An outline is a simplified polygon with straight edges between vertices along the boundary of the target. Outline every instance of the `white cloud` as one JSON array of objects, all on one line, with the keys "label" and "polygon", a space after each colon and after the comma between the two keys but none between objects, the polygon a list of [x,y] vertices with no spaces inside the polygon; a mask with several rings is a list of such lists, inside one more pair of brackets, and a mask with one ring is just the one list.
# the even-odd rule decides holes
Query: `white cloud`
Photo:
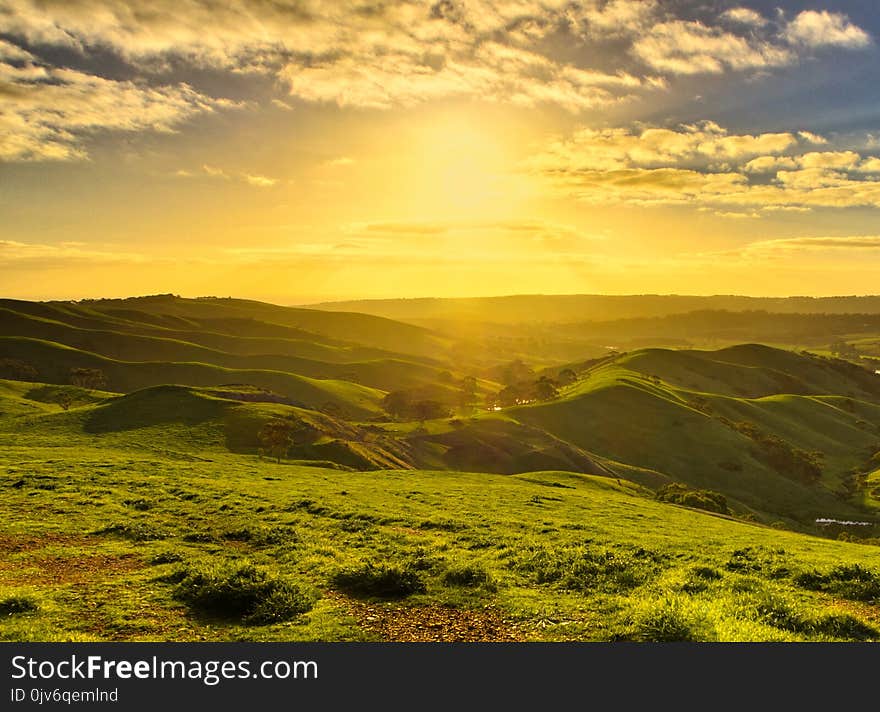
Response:
[{"label": "white cloud", "polygon": [[721,17],[732,22],[744,25],[756,27],[762,27],[768,24],[768,20],[762,15],[753,9],[744,7],[736,7],[728,10],[722,13]]},{"label": "white cloud", "polygon": [[803,131],[752,135],[733,135],[711,121],[669,129],[660,127],[592,129],[579,129],[568,136],[549,141],[543,151],[531,157],[524,166],[558,192],[593,204],[684,205],[712,208],[730,217],[746,217],[756,209],[796,209],[862,207],[880,207],[880,181],[869,169],[880,168],[880,159],[865,157],[853,151],[813,151],[813,135]]},{"label": "white cloud", "polygon": [[232,102],[207,97],[186,84],[152,87],[129,81],[115,81],[69,69],[47,67],[31,63],[19,67],[0,61],[0,83],[5,87],[0,93],[0,160],[12,161],[67,160],[86,158],[87,154],[84,142],[88,134],[98,130],[171,132],[180,123],[198,114],[212,112],[217,108],[233,106]]},{"label": "white cloud", "polygon": [[871,42],[870,35],[864,30],[853,24],[846,15],[824,11],[807,10],[800,13],[787,25],[784,31],[785,38],[791,43],[804,45],[808,47],[838,46],[849,48],[860,48],[868,46]]},{"label": "white cloud", "polygon": [[270,188],[275,186],[279,182],[278,179],[257,174],[253,174],[244,172],[230,172],[219,167],[207,164],[201,166],[199,170],[195,171],[187,169],[179,169],[173,175],[183,178],[192,178],[205,177],[222,180],[231,181],[240,181],[257,188]]},{"label": "white cloud", "polygon": [[739,71],[777,67],[792,63],[797,56],[789,49],[775,45],[770,42],[745,37],[697,22],[676,20],[655,25],[643,36],[633,44],[633,54],[655,70],[684,75],[703,74],[719,74],[727,70]]}]

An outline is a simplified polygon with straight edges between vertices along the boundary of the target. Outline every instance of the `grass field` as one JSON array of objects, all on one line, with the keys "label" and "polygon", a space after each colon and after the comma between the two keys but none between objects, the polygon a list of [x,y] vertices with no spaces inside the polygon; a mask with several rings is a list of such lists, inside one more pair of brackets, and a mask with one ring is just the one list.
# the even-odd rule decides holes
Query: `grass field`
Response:
[{"label": "grass field", "polygon": [[[74,304],[3,303],[0,357],[32,365],[37,381],[0,380],[0,637],[5,640],[420,640],[771,641],[880,639],[880,549],[875,535],[880,493],[880,380],[872,371],[846,361],[749,344],[714,351],[646,349],[570,364],[574,376],[554,396],[498,409],[467,403],[447,417],[422,420],[390,417],[382,402],[392,385],[457,394],[456,378],[473,373],[481,393],[501,388],[495,371],[443,352],[417,353],[443,338],[421,329],[415,350],[393,342],[414,333],[385,320],[370,343],[342,339],[341,327],[319,335],[314,317],[248,303],[163,298]],[[264,425],[295,422],[309,436],[271,457],[261,451]],[[70,368],[100,368],[107,391],[67,384]],[[230,368],[229,364],[270,364],[280,369]]]}]

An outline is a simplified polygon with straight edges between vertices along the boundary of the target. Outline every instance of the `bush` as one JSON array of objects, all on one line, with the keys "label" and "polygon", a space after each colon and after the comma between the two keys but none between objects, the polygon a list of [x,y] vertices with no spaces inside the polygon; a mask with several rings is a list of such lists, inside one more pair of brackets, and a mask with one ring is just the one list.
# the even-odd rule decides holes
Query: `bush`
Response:
[{"label": "bush", "polygon": [[756,596],[750,603],[750,608],[758,620],[773,627],[790,632],[801,633],[809,632],[812,627],[811,623],[796,605],[781,597],[768,593],[763,593]]},{"label": "bush", "polygon": [[184,569],[173,596],[200,613],[254,625],[270,624],[292,619],[312,608],[314,601],[295,584],[249,563],[244,564]]},{"label": "bush", "polygon": [[166,551],[155,555],[148,561],[152,565],[159,565],[179,562],[183,560],[183,556],[176,552],[170,551]]},{"label": "bush", "polygon": [[731,513],[724,495],[710,490],[693,490],[680,483],[673,483],[661,487],[656,494],[656,498],[660,501],[727,515]]},{"label": "bush", "polygon": [[292,528],[283,526],[265,527],[253,527],[249,526],[241,529],[223,532],[222,538],[231,541],[246,542],[256,547],[273,546],[297,541],[298,537],[296,533]]},{"label": "bush", "polygon": [[586,547],[569,546],[561,548],[535,547],[513,565],[520,571],[532,574],[538,584],[551,583],[564,589],[584,592],[599,590],[611,592],[628,590],[638,587],[656,575],[659,569],[660,556],[643,549],[631,551],[614,551],[607,549],[594,549]]},{"label": "bush", "polygon": [[4,617],[35,612],[38,610],[39,606],[31,597],[15,595],[0,600],[0,617]]},{"label": "bush", "polygon": [[712,567],[704,566],[697,566],[692,568],[687,572],[686,579],[680,587],[681,590],[689,594],[694,594],[702,592],[708,589],[711,583],[722,579],[722,573]]},{"label": "bush", "polygon": [[691,642],[711,640],[714,636],[706,621],[689,610],[679,598],[674,596],[667,597],[644,603],[634,616],[634,639],[644,642]]},{"label": "bush", "polygon": [[815,571],[800,574],[794,578],[796,584],[809,590],[820,591],[840,596],[851,600],[864,601],[872,601],[880,598],[880,575],[857,564],[838,566],[825,573]]},{"label": "bush", "polygon": [[861,641],[876,639],[880,633],[874,628],[851,615],[844,613],[831,613],[818,618],[814,625],[816,632],[836,638]]},{"label": "bush", "polygon": [[426,586],[418,572],[412,565],[401,566],[397,565],[374,564],[368,561],[359,567],[340,571],[333,576],[332,581],[333,586],[347,593],[358,596],[391,599],[402,598],[426,591]]},{"label": "bush", "polygon": [[443,573],[442,578],[443,583],[449,586],[474,589],[478,588],[482,588],[488,591],[493,591],[497,589],[495,582],[491,574],[478,564],[466,564],[462,565],[455,565],[449,568]]},{"label": "bush", "polygon": [[132,541],[139,542],[161,539],[166,537],[165,533],[152,525],[142,522],[133,521],[125,523],[114,523],[94,532],[100,535],[112,535]]}]

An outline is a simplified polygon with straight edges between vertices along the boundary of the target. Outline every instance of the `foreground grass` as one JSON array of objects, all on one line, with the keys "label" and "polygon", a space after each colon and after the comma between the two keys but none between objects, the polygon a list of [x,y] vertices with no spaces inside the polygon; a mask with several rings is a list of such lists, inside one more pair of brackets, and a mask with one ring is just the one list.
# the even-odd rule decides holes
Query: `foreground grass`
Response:
[{"label": "foreground grass", "polygon": [[[880,613],[871,589],[873,572],[880,572],[880,548],[813,538],[701,513],[650,500],[634,485],[609,479],[554,472],[514,476],[414,471],[347,472],[273,463],[208,449],[195,456],[167,450],[127,449],[116,439],[59,432],[0,434],[0,550],[0,638],[7,640],[324,640],[423,639],[426,629],[436,639],[609,640],[858,640],[880,638]],[[241,593],[276,596],[279,606],[259,615],[236,598]],[[857,587],[837,568],[856,565],[868,578]],[[380,623],[392,616],[400,623],[392,632]]]}]

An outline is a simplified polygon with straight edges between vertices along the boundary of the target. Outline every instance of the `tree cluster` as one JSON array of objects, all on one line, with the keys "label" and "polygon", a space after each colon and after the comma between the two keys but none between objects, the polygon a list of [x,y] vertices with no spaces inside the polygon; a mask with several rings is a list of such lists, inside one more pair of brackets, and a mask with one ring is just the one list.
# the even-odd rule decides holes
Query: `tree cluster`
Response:
[{"label": "tree cluster", "polygon": [[10,358],[4,358],[0,360],[0,379],[23,381],[36,381],[39,375],[37,370],[31,365],[21,360]]},{"label": "tree cluster", "polygon": [[403,420],[416,420],[420,422],[447,417],[452,414],[449,406],[434,399],[426,398],[419,398],[417,394],[404,390],[390,391],[382,400],[382,407],[390,416]]}]

